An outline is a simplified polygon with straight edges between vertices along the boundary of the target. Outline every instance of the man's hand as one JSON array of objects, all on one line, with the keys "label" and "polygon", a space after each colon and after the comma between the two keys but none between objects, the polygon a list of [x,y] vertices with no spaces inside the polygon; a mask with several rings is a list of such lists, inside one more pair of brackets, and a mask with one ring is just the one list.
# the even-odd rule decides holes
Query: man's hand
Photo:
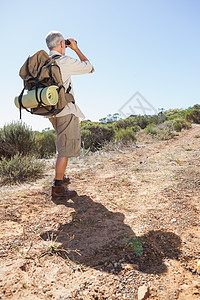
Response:
[{"label": "man's hand", "polygon": [[87,57],[82,53],[80,49],[79,49],[75,40],[71,38],[68,38],[69,42],[70,40],[70,45],[66,46],[68,47],[75,51],[81,61],[88,61]]},{"label": "man's hand", "polygon": [[75,40],[71,38],[68,38],[69,42],[70,40],[70,45],[66,46],[68,47],[75,51],[79,48],[78,47],[77,44]]}]

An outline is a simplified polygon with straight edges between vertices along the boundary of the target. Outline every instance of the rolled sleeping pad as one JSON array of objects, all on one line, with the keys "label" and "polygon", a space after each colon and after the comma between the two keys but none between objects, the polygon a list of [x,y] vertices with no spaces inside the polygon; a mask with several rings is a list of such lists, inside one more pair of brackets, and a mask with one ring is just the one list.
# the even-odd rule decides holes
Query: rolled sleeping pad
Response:
[{"label": "rolled sleeping pad", "polygon": [[[45,106],[52,105],[56,105],[58,101],[58,93],[57,91],[58,87],[54,85],[44,88],[38,88],[38,93],[37,91],[38,99],[39,101],[40,99],[40,91],[41,93],[41,98],[43,102],[42,104]],[[24,107],[29,108],[36,108],[38,105],[38,103],[36,99],[36,94],[35,90],[31,90],[26,93],[28,94],[24,94],[22,98],[22,103]],[[19,108],[20,108],[18,97],[15,97],[14,102],[16,107]]]}]

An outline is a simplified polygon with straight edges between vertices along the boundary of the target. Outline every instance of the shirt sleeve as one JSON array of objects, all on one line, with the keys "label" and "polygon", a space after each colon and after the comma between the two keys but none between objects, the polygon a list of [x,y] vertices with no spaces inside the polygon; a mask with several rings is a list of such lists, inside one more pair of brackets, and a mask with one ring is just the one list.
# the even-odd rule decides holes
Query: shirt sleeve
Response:
[{"label": "shirt sleeve", "polygon": [[77,59],[72,58],[68,56],[65,56],[59,59],[59,63],[62,67],[63,70],[64,68],[66,72],[71,74],[72,75],[79,75],[89,73],[93,73],[94,71],[94,69],[92,65],[89,61],[81,61]]}]

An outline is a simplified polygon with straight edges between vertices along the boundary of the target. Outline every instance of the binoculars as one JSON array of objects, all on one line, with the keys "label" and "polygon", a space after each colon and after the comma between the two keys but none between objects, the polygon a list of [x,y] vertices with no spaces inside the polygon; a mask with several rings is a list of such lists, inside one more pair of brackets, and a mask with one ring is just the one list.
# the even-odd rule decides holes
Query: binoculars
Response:
[{"label": "binoculars", "polygon": [[[65,45],[66,47],[72,43],[67,39],[66,41],[65,39]],[[77,41],[75,41],[76,43],[77,45]]]}]

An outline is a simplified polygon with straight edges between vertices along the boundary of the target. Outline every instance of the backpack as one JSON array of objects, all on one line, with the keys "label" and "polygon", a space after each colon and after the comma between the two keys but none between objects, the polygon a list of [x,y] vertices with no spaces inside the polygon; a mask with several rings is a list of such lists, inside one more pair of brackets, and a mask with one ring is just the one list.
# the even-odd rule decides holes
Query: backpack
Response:
[{"label": "backpack", "polygon": [[[28,57],[23,65],[20,70],[19,75],[23,80],[24,84],[24,87],[18,98],[20,113],[20,120],[21,118],[21,109],[24,108],[29,112],[33,114],[45,116],[52,116],[57,114],[70,102],[75,103],[73,95],[69,93],[71,89],[71,86],[69,86],[66,92],[64,87],[61,74],[60,69],[56,62],[56,58],[58,58],[62,55],[55,55],[51,58],[44,50],[40,50],[33,55]],[[57,86],[58,98],[58,103],[55,105],[45,105],[42,100],[41,91],[38,95],[38,89],[41,88],[43,89],[52,85]],[[30,91],[35,89],[35,96],[38,103],[37,107],[28,109],[23,105],[22,100],[23,95],[25,90]]]}]

